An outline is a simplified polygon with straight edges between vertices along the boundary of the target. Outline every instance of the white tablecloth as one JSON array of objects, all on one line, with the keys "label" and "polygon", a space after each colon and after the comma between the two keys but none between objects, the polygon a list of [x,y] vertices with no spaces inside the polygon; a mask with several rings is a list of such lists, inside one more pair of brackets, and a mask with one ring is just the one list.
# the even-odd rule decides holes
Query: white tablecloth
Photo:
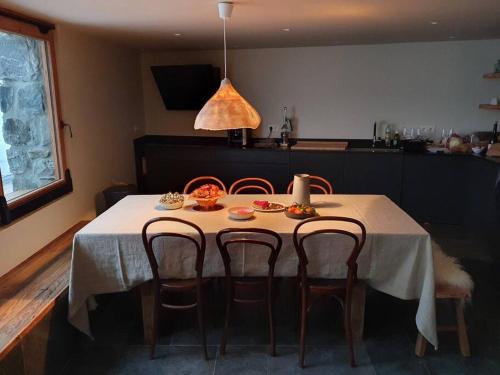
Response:
[{"label": "white tablecloth", "polygon": [[[74,239],[69,290],[69,321],[80,330],[90,335],[88,312],[89,303],[93,295],[128,290],[152,278],[141,237],[142,226],[149,219],[160,216],[170,216],[189,220],[202,228],[207,238],[204,272],[205,277],[224,275],[223,265],[215,241],[215,235],[219,230],[229,227],[258,227],[272,229],[283,237],[283,245],[275,270],[275,276],[296,276],[298,261],[292,241],[292,232],[299,221],[285,217],[284,212],[274,213],[257,213],[252,221],[235,221],[228,218],[227,209],[213,212],[197,212],[192,209],[193,202],[187,201],[181,210],[166,211],[158,207],[159,195],[127,196],[94,220],[76,234]],[[402,299],[420,299],[416,319],[417,328],[430,343],[437,347],[434,294],[434,277],[430,235],[417,223],[385,196],[367,195],[312,195],[311,200],[321,216],[332,215],[356,218],[365,224],[367,231],[367,241],[358,260],[359,266],[358,275],[373,288]],[[352,244],[333,235],[328,235],[306,244],[310,249],[308,273],[312,276],[331,278],[344,277],[346,272],[345,260]],[[194,267],[194,251],[182,240],[171,240],[179,243],[167,242],[168,250],[158,254],[161,275],[180,278],[191,277]],[[247,247],[234,251],[232,264],[233,273],[252,276],[266,275],[267,267],[263,253]],[[250,205],[253,200],[261,198],[290,205],[291,195],[229,195],[219,202],[226,207]],[[190,228],[174,223],[161,223],[150,227],[153,232],[168,229],[172,231],[188,233]],[[306,230],[317,229],[325,223],[310,224]],[[344,228],[354,230],[353,226],[342,224]]]}]

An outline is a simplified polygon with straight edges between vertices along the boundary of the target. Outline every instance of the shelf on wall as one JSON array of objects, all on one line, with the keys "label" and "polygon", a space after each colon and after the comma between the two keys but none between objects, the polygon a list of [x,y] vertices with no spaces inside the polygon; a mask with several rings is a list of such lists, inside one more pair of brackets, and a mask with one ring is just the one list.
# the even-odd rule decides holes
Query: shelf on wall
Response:
[{"label": "shelf on wall", "polygon": [[488,79],[500,79],[500,73],[488,73],[483,75],[483,78]]},{"label": "shelf on wall", "polygon": [[480,109],[493,110],[500,110],[500,105],[483,104],[480,104],[479,107]]}]

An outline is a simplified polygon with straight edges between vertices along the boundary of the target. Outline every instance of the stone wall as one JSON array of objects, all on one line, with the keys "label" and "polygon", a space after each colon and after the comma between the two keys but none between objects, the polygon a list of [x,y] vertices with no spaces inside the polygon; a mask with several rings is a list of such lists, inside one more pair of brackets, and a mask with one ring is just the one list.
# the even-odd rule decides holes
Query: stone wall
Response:
[{"label": "stone wall", "polygon": [[20,36],[0,32],[0,109],[3,114],[3,122],[1,130],[4,140],[10,147],[7,151],[7,157],[10,170],[13,175],[13,186],[14,192],[35,189],[48,184],[56,179],[56,169],[52,152],[51,126],[48,122],[47,107],[42,70],[40,49],[43,45],[42,42]]}]

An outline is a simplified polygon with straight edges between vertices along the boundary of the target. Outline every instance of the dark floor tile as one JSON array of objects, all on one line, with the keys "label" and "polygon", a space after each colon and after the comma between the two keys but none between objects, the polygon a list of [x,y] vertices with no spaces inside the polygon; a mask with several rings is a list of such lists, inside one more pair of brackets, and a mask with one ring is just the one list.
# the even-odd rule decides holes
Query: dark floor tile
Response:
[{"label": "dark floor tile", "polygon": [[406,375],[415,374],[422,375],[430,373],[425,363],[417,358],[414,353],[414,345],[404,333],[399,333],[380,337],[376,337],[365,340],[366,350],[375,369],[377,374],[382,375]]},{"label": "dark floor tile", "polygon": [[150,351],[149,347],[143,346],[130,346],[123,354],[119,362],[114,370],[118,374],[128,375],[145,374],[153,374],[198,375],[213,374],[216,347],[209,347],[209,361],[205,360],[201,347],[183,346],[160,346],[157,347],[154,360],[150,360]]},{"label": "dark floor tile", "polygon": [[[201,345],[201,335],[200,331],[198,327],[194,327],[189,329],[184,329],[178,330],[172,333],[169,337],[170,341],[168,342],[172,345],[192,345],[194,346]],[[207,344],[216,346],[220,344],[221,330],[218,328],[210,327],[206,329],[206,336]]]},{"label": "dark floor tile", "polygon": [[114,370],[117,366],[124,348],[123,346],[107,345],[99,345],[84,345],[72,358],[64,369],[63,374],[73,375],[86,374],[98,375],[105,374],[111,374],[116,373]]},{"label": "dark floor tile", "polygon": [[226,354],[222,357],[219,353],[217,356],[214,375],[224,375],[228,374],[233,375],[253,375],[268,374],[268,365],[269,355],[265,346],[228,346]]},{"label": "dark floor tile", "polygon": [[299,346],[279,346],[277,349],[277,357],[269,357],[269,374],[334,374],[338,374],[342,375],[346,374],[374,375],[375,371],[363,345],[357,346],[355,352],[357,366],[353,368],[349,365],[347,345],[338,346],[307,346],[305,357],[305,369],[301,369],[298,363],[299,351]]},{"label": "dark floor tile", "polygon": [[427,352],[425,357],[422,359],[430,370],[432,374],[438,375],[442,374],[487,375],[500,374],[500,351],[494,349],[487,351],[472,353],[472,356],[467,358],[463,357],[458,347],[454,350],[449,348],[445,349],[441,348],[437,351],[432,351]]}]

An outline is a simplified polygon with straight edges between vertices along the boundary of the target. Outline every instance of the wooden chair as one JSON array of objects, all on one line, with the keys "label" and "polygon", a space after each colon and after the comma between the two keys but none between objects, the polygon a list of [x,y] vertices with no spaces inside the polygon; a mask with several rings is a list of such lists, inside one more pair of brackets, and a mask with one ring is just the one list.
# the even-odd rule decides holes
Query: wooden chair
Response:
[{"label": "wooden chair", "polygon": [[[349,360],[351,366],[355,366],[355,362],[353,344],[353,338],[351,316],[353,288],[358,281],[357,276],[357,259],[364,245],[366,238],[366,230],[364,225],[359,221],[355,219],[346,217],[325,216],[307,219],[299,223],[295,228],[293,235],[293,241],[299,259],[298,276],[298,286],[300,293],[300,346],[299,363],[301,367],[304,367],[305,352],[305,343],[307,320],[307,314],[311,307],[319,298],[324,297],[334,298],[339,301],[344,310],[344,327],[349,349]],[[308,258],[304,244],[304,240],[313,236],[324,234],[335,234],[348,237],[353,240],[353,246],[350,254],[346,262],[347,268],[347,275],[346,279],[337,279],[333,280],[323,279],[310,279],[307,272]],[[359,235],[343,229],[335,229],[335,228],[315,230],[305,234],[299,234],[299,229],[305,225],[322,221],[350,223],[360,228],[361,234]]]},{"label": "wooden chair", "polygon": [[[333,194],[334,192],[333,188],[330,182],[324,178],[319,176],[315,176],[311,175],[310,178],[310,182],[311,180],[310,186],[311,190],[315,189],[321,192],[321,194]],[[293,179],[289,184],[287,188],[287,194],[292,194],[293,186]]]},{"label": "wooden chair", "polygon": [[[158,318],[160,309],[174,310],[178,311],[183,310],[197,309],[198,321],[200,331],[204,357],[208,359],[204,321],[203,306],[203,282],[208,280],[203,280],[202,276],[204,259],[206,244],[206,239],[201,229],[196,225],[188,221],[176,218],[164,217],[159,217],[147,221],[143,227],[142,232],[142,238],[153,276],[152,280],[154,300],[152,330],[153,328],[153,337],[151,345],[151,359],[154,358],[155,347],[158,336]],[[196,277],[193,279],[184,279],[180,280],[159,278],[158,265],[153,249],[153,242],[157,239],[170,237],[185,239],[193,244],[196,251],[196,260],[195,267]],[[195,229],[199,236],[199,241],[196,237],[184,234],[168,232],[164,232],[148,235],[147,230],[150,225],[163,221],[180,223]],[[169,293],[179,293],[184,292],[196,293],[196,297],[193,303],[184,305],[172,304],[163,299]]]},{"label": "wooden chair", "polygon": [[212,176],[200,176],[189,181],[185,186],[183,190],[183,194],[187,194],[191,193],[191,188],[193,184],[198,183],[202,184],[211,183],[217,185],[225,192],[227,192],[226,187],[222,181],[216,177]]},{"label": "wooden chair", "polygon": [[[438,326],[437,331],[457,332],[458,336],[459,345],[462,356],[466,357],[470,357],[470,348],[464,314],[464,308],[466,300],[470,298],[471,292],[470,290],[461,288],[437,285],[436,289],[435,298],[442,300],[447,300],[455,304],[456,323],[458,323],[454,326]],[[419,331],[417,338],[415,350],[415,354],[419,357],[423,357],[425,354],[427,341]]]},{"label": "wooden chair", "polygon": [[[229,322],[233,304],[263,304],[267,306],[268,319],[270,342],[270,352],[273,357],[276,353],[275,346],[275,339],[273,317],[273,281],[275,264],[282,246],[282,239],[278,234],[270,230],[255,228],[230,228],[219,231],[216,237],[216,241],[223,260],[225,270],[226,290],[226,309],[224,329],[221,341],[220,351],[221,355],[225,355]],[[241,245],[250,244],[261,246],[270,250],[268,261],[268,270],[267,277],[263,278],[233,277],[231,267],[231,257],[228,250],[228,245]],[[234,238],[234,234],[239,235],[252,234],[256,234],[275,239],[274,243],[269,240],[245,238]],[[229,234],[233,236],[225,241],[224,237]]]},{"label": "wooden chair", "polygon": [[[229,190],[229,194],[239,194],[244,191],[249,191],[247,190],[263,192],[265,194],[274,194],[275,192],[273,185],[267,180],[262,178],[254,177],[250,177],[248,178],[243,178],[236,181],[230,186]],[[245,184],[249,182],[251,184]]]}]

